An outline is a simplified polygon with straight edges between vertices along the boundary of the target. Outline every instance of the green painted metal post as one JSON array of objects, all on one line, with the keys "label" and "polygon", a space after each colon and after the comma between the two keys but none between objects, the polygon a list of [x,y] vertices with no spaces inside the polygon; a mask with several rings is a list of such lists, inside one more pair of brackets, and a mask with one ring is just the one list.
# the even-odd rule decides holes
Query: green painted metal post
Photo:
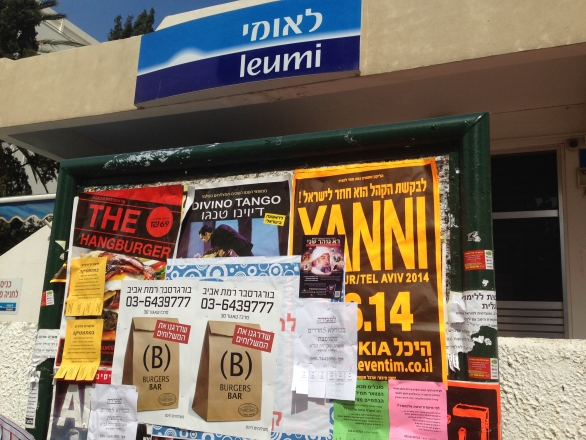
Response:
[{"label": "green painted metal post", "polygon": [[[54,290],[54,305],[40,308],[38,324],[38,329],[54,329],[59,328],[61,319],[64,296],[64,283],[50,283],[53,276],[62,266],[65,260],[61,258],[65,251],[56,241],[68,242],[72,210],[72,202],[77,192],[77,184],[67,169],[60,169],[50,240],[43,287],[43,291]],[[53,359],[48,359],[36,368],[40,373],[39,394],[35,424],[35,428],[27,429],[38,440],[47,438],[48,426],[50,413],[52,393]]]},{"label": "green painted metal post", "polygon": [[[487,115],[481,115],[470,130],[464,134],[460,151],[460,193],[461,251],[460,256],[464,259],[467,251],[480,250],[493,251],[492,226],[492,210],[490,177],[489,120]],[[462,292],[476,291],[480,290],[495,293],[495,283],[494,270],[465,270],[462,264]],[[460,371],[457,378],[464,380],[476,380],[468,376],[468,357],[473,356],[488,358],[498,358],[498,340],[495,330],[491,336],[491,345],[476,346],[469,354],[463,354],[459,355],[460,365]]]}]

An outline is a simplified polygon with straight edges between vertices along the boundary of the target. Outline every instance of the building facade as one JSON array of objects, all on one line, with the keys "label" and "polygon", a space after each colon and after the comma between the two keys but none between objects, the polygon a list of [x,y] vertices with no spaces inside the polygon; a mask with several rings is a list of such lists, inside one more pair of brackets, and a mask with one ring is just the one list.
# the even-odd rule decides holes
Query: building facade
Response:
[{"label": "building facade", "polygon": [[[586,1],[570,0],[557,2],[525,1],[393,1],[363,0],[362,7],[359,73],[325,80],[318,75],[301,79],[281,79],[263,85],[186,94],[163,103],[135,103],[141,36],[18,61],[0,60],[0,96],[0,138],[58,160],[251,139],[391,123],[482,111],[490,111],[491,135],[494,245],[502,356],[504,432],[512,437],[517,432],[545,433],[546,428],[531,425],[533,417],[543,416],[554,429],[552,438],[578,438],[584,428],[577,419],[585,414],[569,409],[560,417],[541,415],[541,405],[530,400],[546,385],[532,379],[547,365],[551,398],[562,408],[570,404],[564,386],[572,381],[576,398],[586,392],[586,384],[580,384],[573,362],[584,361],[586,332],[586,236],[583,231],[586,214],[585,192],[577,180],[578,169],[586,166],[584,157],[586,125],[586,32],[584,25]],[[159,30],[207,16],[271,1],[244,0],[166,18]],[[532,417],[514,408],[517,392],[526,397]],[[508,356],[526,356],[523,373],[506,362]],[[568,375],[555,379],[554,360],[559,361]],[[27,80],[30,74],[39,79],[31,86]],[[519,337],[541,338],[541,342],[524,340]],[[548,342],[548,338],[573,340]]]}]

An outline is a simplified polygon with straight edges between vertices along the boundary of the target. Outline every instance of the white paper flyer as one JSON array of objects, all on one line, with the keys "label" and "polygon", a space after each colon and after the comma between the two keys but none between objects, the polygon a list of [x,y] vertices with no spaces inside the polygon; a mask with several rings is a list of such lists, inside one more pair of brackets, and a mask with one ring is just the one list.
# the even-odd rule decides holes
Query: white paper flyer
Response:
[{"label": "white paper flyer", "polygon": [[112,385],[96,384],[91,397],[91,407],[88,430],[88,440],[110,439],[123,440],[135,440],[137,431],[137,401],[138,395],[135,387],[128,385]]},{"label": "white paper flyer", "polygon": [[357,339],[357,305],[353,303],[308,303],[297,311],[298,327],[297,331],[298,337],[295,342],[294,364],[295,368],[292,389],[299,393],[307,393],[309,397],[321,397],[344,400],[354,400],[356,391]]}]

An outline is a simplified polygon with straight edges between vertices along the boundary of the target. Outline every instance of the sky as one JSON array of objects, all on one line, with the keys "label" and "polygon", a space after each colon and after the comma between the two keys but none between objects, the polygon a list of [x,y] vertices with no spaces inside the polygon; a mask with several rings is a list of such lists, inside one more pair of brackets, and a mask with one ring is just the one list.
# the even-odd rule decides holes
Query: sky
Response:
[{"label": "sky", "polygon": [[149,11],[152,6],[155,10],[155,30],[165,16],[181,13],[210,6],[229,2],[234,0],[59,0],[59,6],[52,8],[59,12],[67,14],[67,19],[100,42],[107,41],[108,32],[114,25],[114,18],[118,15],[122,15],[122,23],[129,14],[136,18],[144,9]]}]

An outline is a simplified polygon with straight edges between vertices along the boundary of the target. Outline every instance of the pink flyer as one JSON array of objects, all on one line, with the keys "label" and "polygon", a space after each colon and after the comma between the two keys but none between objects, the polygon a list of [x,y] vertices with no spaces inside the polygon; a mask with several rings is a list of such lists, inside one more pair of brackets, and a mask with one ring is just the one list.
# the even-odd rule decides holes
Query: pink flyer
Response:
[{"label": "pink flyer", "polygon": [[447,440],[447,409],[445,384],[441,382],[429,382],[398,380],[389,380],[389,400],[390,440]]}]

